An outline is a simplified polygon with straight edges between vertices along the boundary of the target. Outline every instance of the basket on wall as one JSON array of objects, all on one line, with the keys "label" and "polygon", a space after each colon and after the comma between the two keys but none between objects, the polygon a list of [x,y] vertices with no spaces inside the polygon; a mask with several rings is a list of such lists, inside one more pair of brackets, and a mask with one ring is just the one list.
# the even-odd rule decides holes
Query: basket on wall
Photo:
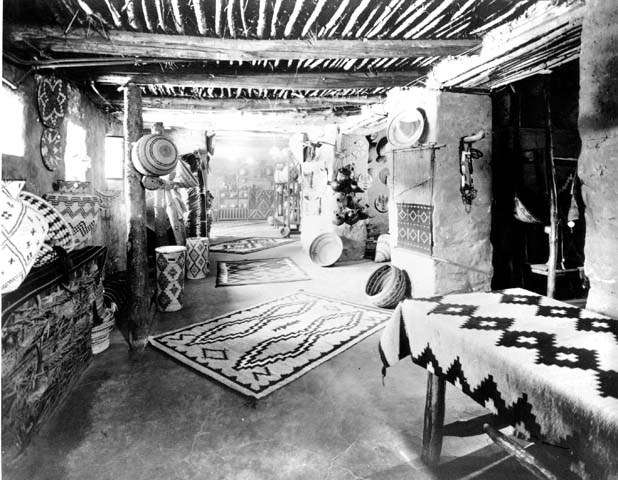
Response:
[{"label": "basket on wall", "polygon": [[132,149],[131,158],[133,165],[138,172],[144,175],[159,176],[166,175],[175,170],[178,160],[178,155],[176,145],[167,137],[160,134],[149,134],[143,136],[133,145]]},{"label": "basket on wall", "polygon": [[102,319],[102,323],[93,327],[91,333],[91,343],[92,353],[96,355],[106,350],[110,345],[110,336],[115,324],[115,313],[117,308],[115,303],[111,303],[110,307],[105,309],[105,313]]},{"label": "basket on wall", "polygon": [[365,291],[369,301],[375,306],[382,308],[393,308],[406,297],[409,291],[409,280],[405,271],[394,266],[390,265],[384,265],[375,270],[370,276],[366,284]]}]

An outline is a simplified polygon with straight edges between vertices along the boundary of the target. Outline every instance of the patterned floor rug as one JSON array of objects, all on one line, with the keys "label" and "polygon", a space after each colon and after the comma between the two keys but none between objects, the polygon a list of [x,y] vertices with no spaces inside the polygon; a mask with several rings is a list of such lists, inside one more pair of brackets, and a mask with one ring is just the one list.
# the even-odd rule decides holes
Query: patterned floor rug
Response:
[{"label": "patterned floor rug", "polygon": [[300,291],[291,295],[190,326],[148,338],[151,344],[186,365],[245,395],[258,399],[263,397],[291,382],[382,328],[392,312],[335,300],[305,292]]},{"label": "patterned floor rug", "polygon": [[275,258],[244,260],[237,260],[221,261],[217,262],[218,268],[216,282],[216,286],[232,286],[258,284],[299,281],[310,280],[310,278],[293,260],[288,257]]},{"label": "patterned floor rug", "polygon": [[255,237],[257,238],[236,239],[211,245],[210,250],[212,252],[230,253],[239,254],[248,254],[275,247],[294,242],[296,241],[296,239],[290,238],[285,238]]}]

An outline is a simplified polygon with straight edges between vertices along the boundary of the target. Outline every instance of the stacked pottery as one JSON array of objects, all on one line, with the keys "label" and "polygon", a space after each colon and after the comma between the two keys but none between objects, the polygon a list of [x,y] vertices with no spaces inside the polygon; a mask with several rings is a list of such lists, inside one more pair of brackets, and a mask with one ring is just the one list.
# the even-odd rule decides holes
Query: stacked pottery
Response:
[{"label": "stacked pottery", "polygon": [[189,237],[186,241],[186,279],[201,279],[206,277],[208,273],[208,268],[209,264],[208,260],[209,250],[209,239],[204,237]]},{"label": "stacked pottery", "polygon": [[156,255],[156,281],[157,285],[156,298],[157,308],[163,312],[170,312],[180,310],[183,306],[185,266],[186,247],[182,246],[164,246],[155,249]]}]

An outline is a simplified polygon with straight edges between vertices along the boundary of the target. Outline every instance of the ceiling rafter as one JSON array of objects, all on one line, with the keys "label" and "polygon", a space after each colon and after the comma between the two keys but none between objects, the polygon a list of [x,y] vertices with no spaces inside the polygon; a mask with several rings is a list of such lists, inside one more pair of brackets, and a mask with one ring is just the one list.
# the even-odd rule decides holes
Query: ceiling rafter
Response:
[{"label": "ceiling rafter", "polygon": [[398,71],[396,72],[377,72],[373,73],[355,72],[287,73],[234,75],[230,74],[214,74],[206,75],[202,74],[154,73],[112,73],[95,76],[91,79],[101,84],[122,85],[133,83],[140,85],[156,84],[187,87],[250,88],[317,90],[351,88],[388,88],[406,86],[420,77],[419,71]]},{"label": "ceiling rafter", "polygon": [[[148,96],[144,95],[142,99],[142,107],[152,109],[198,111],[232,110],[243,111],[294,111],[365,105],[383,103],[383,98],[379,96],[350,96],[340,97],[302,98],[281,99],[263,98],[256,99],[246,98],[231,98],[231,95],[226,98],[191,98],[174,96],[170,97]],[[121,109],[123,105],[122,98],[109,103]]]},{"label": "ceiling rafter", "polygon": [[244,61],[274,59],[321,59],[380,58],[427,56],[450,56],[459,54],[480,44],[480,40],[394,40],[315,40],[310,42],[303,40],[259,40],[216,38],[182,35],[170,35],[134,32],[112,31],[108,32],[109,40],[98,35],[93,35],[85,29],[74,29],[65,35],[62,29],[51,27],[36,27],[21,25],[14,25],[6,27],[5,34],[12,43],[34,45],[39,49],[59,53],[74,53],[101,55],[125,55],[130,57],[173,58],[188,60],[231,60]]}]

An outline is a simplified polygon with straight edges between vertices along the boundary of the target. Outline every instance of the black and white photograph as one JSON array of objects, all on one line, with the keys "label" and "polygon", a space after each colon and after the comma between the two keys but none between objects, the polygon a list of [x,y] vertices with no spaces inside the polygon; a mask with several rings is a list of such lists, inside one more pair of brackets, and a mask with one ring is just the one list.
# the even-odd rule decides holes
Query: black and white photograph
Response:
[{"label": "black and white photograph", "polygon": [[19,480],[618,480],[618,3],[614,0],[2,0],[2,152],[0,189],[1,397],[0,479]]}]

